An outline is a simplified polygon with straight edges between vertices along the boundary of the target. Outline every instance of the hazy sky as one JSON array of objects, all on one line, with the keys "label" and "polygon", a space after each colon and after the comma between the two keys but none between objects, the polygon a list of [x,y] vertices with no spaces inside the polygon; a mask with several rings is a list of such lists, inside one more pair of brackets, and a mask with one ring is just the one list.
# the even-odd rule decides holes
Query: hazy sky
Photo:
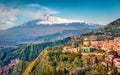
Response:
[{"label": "hazy sky", "polygon": [[25,22],[35,19],[39,18],[44,15],[47,14],[52,14],[59,17],[66,18],[81,19],[87,21],[94,22],[92,23],[104,24],[104,25],[118,18],[120,18],[120,0],[0,0],[0,30],[8,28],[22,24]]}]

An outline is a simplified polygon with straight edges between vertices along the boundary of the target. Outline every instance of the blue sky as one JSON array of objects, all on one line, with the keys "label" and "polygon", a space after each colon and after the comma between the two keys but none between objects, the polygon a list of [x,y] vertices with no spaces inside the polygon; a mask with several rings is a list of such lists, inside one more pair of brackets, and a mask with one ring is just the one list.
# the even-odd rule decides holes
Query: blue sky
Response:
[{"label": "blue sky", "polygon": [[104,24],[104,25],[118,18],[120,18],[120,0],[0,0],[0,30],[6,29],[12,27],[22,24],[25,22],[35,19],[39,18],[45,14],[52,14],[59,17],[66,18],[75,18],[80,19],[91,22],[100,24]]}]

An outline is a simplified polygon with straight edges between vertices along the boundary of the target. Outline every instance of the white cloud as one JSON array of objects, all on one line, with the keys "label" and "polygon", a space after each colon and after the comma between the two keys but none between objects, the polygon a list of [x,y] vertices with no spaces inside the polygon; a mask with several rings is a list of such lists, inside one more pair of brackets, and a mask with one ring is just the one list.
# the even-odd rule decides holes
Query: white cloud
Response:
[{"label": "white cloud", "polygon": [[38,4],[29,4],[26,6],[35,7],[42,7]]},{"label": "white cloud", "polygon": [[8,25],[14,25],[14,22],[10,21],[9,21],[4,22]]},{"label": "white cloud", "polygon": [[0,4],[0,31],[2,29],[6,29],[20,24],[17,23],[18,20],[23,22],[25,21],[21,21],[23,20],[17,17],[20,16],[20,17],[28,19],[28,21],[31,19],[36,19],[40,18],[45,14],[56,14],[59,12],[54,10],[53,10],[47,7],[37,4],[28,4],[26,8],[28,7],[33,7],[33,9],[36,8],[38,8],[34,11],[29,9],[29,8],[26,10],[24,8],[22,9],[18,9],[17,7],[17,9],[5,6],[6,5]]},{"label": "white cloud", "polygon": [[59,12],[51,9],[47,7],[42,6],[42,10],[49,14],[58,14]]},{"label": "white cloud", "polygon": [[[4,25],[3,24],[7,26],[5,27],[9,27],[9,25],[14,25],[13,21],[14,22],[17,18],[16,15],[18,14],[19,10],[11,8],[6,7],[2,4],[0,4],[0,25]],[[4,29],[2,28],[0,28],[0,29]]]},{"label": "white cloud", "polygon": [[45,6],[44,6],[37,4],[29,4],[26,6],[32,7],[36,7],[40,9],[38,10],[42,10],[41,11],[46,13],[49,14],[58,14],[59,12],[51,9]]},{"label": "white cloud", "polygon": [[20,14],[21,12],[21,16],[22,14],[24,17],[33,18],[31,19],[36,19],[40,18],[45,14],[58,14],[59,12],[51,9],[45,6],[44,6],[37,4],[29,4],[25,6],[32,7],[39,9],[34,11],[28,10],[21,10]]},{"label": "white cloud", "polygon": [[39,11],[33,11],[28,10],[24,11],[21,11],[21,15],[25,17],[33,19],[37,19],[41,17],[42,15],[42,11],[38,10]]}]

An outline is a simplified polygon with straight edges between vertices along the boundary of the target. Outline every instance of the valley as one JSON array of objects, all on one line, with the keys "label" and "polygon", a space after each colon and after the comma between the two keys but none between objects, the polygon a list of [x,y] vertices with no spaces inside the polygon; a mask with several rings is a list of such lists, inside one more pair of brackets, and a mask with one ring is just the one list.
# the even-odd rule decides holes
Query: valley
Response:
[{"label": "valley", "polygon": [[[77,75],[81,74],[86,75],[103,74],[107,75],[108,74],[119,74],[119,57],[119,53],[120,37],[118,36],[119,32],[115,33],[115,34],[111,32],[115,31],[119,31],[120,20],[118,19],[105,26],[100,28],[97,30],[80,35],[78,35],[71,37],[65,38],[62,40],[55,41],[41,44],[37,43],[36,44],[34,43],[25,47],[21,47],[16,50],[13,50],[12,53],[9,53],[10,49],[9,51],[4,53],[10,54],[1,57],[2,61],[1,63],[5,62],[7,60],[11,60],[15,58],[19,59],[19,63],[8,73],[11,75],[17,74],[21,75],[52,75],[50,74],[56,75],[60,75],[58,74],[65,75]],[[111,30],[107,31],[106,29],[110,27],[112,23],[116,25],[112,26]],[[116,30],[114,27],[114,26],[118,28]],[[10,58],[6,57],[9,56]],[[7,62],[6,65],[8,64]],[[24,64],[24,68],[23,66]]]},{"label": "valley", "polygon": [[[48,42],[61,39],[62,38],[73,36],[88,32],[96,29],[102,26],[102,25],[90,23],[78,21],[73,22],[75,21],[66,22],[66,20],[64,23],[60,20],[64,20],[63,18],[56,17],[52,15],[46,15],[42,17],[43,18],[32,20],[33,21],[29,21],[21,25],[17,26],[15,26],[15,27],[0,31],[0,49],[2,50],[11,48],[15,48],[16,46],[28,44],[32,43],[41,42]],[[55,23],[51,24],[48,23],[52,23],[56,18],[57,21]],[[38,25],[38,22],[46,22],[45,24],[39,23]]]}]

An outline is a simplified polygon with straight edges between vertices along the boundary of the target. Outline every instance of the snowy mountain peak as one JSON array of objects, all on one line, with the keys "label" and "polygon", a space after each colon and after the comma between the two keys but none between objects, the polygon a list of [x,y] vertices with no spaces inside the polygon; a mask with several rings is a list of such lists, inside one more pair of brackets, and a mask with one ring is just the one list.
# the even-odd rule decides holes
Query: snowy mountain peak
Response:
[{"label": "snowy mountain peak", "polygon": [[44,16],[39,20],[41,21],[37,22],[38,26],[40,24],[47,24],[52,25],[57,24],[70,23],[80,22],[81,23],[85,23],[89,25],[90,24],[91,25],[93,23],[89,23],[79,19],[67,19],[56,17],[52,15],[49,14]]}]

